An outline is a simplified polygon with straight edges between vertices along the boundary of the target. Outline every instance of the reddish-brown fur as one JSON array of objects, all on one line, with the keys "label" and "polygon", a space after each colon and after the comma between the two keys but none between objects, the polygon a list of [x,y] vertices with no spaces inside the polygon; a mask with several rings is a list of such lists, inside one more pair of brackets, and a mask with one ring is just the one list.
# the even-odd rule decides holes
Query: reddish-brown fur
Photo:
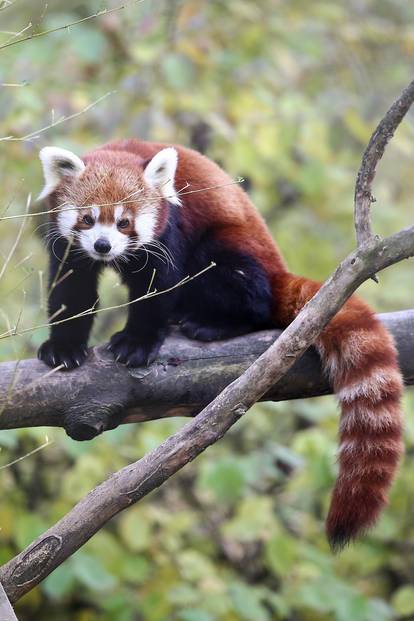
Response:
[{"label": "reddish-brown fur", "polygon": [[[330,322],[315,343],[341,404],[339,476],[334,490],[327,522],[327,533],[333,547],[340,547],[374,524],[387,501],[388,491],[396,472],[400,458],[403,452],[400,402],[402,391],[402,379],[399,370],[396,351],[392,338],[368,306],[354,295]],[[307,279],[286,274],[275,280],[276,299],[281,300],[276,319],[284,326],[295,317],[305,303],[316,293],[321,285]]]},{"label": "reddish-brown fur", "polygon": [[[352,297],[324,330],[315,343],[342,407],[340,438],[339,475],[334,492],[327,522],[327,532],[333,547],[340,547],[374,524],[387,499],[388,490],[395,474],[402,451],[400,402],[402,385],[395,348],[391,337],[368,306],[356,297]],[[178,168],[174,184],[182,201],[181,213],[187,230],[208,231],[225,245],[254,257],[267,273],[272,286],[274,325],[286,327],[321,286],[317,282],[290,274],[263,220],[244,191],[215,164],[195,151],[174,144],[178,154]],[[95,204],[117,202],[139,187],[152,199],[151,191],[142,182],[142,167],[165,145],[134,140],[123,140],[106,145],[83,158],[88,165],[74,200],[78,204],[87,204],[89,195],[93,193]],[[165,216],[161,212],[158,225],[162,229]],[[106,217],[110,218],[112,207],[108,206]],[[118,171],[115,184],[113,172]],[[132,202],[130,209],[139,208]]]}]

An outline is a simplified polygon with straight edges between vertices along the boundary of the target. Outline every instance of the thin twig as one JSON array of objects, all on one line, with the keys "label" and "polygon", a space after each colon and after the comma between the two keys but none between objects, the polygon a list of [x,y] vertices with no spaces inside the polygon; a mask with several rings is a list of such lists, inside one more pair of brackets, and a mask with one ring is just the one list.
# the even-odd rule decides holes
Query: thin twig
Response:
[{"label": "thin twig", "polygon": [[28,82],[24,81],[20,83],[0,83],[0,87],[8,88],[13,87],[23,87],[28,86]]},{"label": "thin twig", "polygon": [[69,30],[71,27],[79,25],[91,20],[116,12],[121,11],[135,4],[141,4],[145,0],[130,0],[132,1],[111,9],[105,8],[95,13],[67,24],[49,29],[36,33],[32,33],[25,37],[16,40],[10,41],[0,45],[0,51],[15,45],[31,40],[36,39],[63,30]]},{"label": "thin twig", "polygon": [[[21,238],[26,221],[26,218],[24,218],[19,228],[19,230],[13,245],[0,271],[0,280],[2,279],[9,263],[18,245]],[[26,217],[29,210],[31,201],[31,194],[29,194],[26,203]]]},{"label": "thin twig", "polygon": [[[244,178],[238,176],[237,180],[231,181],[227,183],[223,184],[214,185],[187,191],[183,191],[181,190],[177,192],[177,196],[182,196],[202,192],[207,190],[211,190],[220,189],[229,186],[244,183]],[[189,182],[184,188],[190,187]],[[170,196],[166,198],[171,198]]]},{"label": "thin twig", "polygon": [[[88,204],[84,203],[78,206],[71,205],[67,202],[61,203],[52,209],[29,213],[27,214],[15,214],[7,216],[1,216],[0,221],[12,220],[26,217],[31,218],[39,216],[48,215],[70,211],[77,211],[93,207],[101,207],[114,206],[121,203],[124,204],[132,203],[136,202],[136,198],[129,198],[132,196],[141,193],[143,190],[136,190],[118,201],[106,203],[94,203]],[[207,186],[186,192],[180,191],[176,193],[180,196],[223,188],[241,183],[243,179],[239,177],[238,179],[223,184]],[[173,196],[166,196],[165,199],[173,198]],[[85,108],[82,112],[86,112]],[[185,186],[189,188],[189,184]],[[70,116],[65,119],[68,120]],[[24,140],[22,138],[18,140]]]},{"label": "thin twig", "polygon": [[45,442],[41,445],[29,452],[19,457],[12,461],[0,466],[0,470],[2,470],[8,468],[13,465],[20,462],[38,452],[53,443],[53,441],[49,440],[48,436],[45,436]]},{"label": "thin twig", "polygon": [[17,0],[14,1],[14,2],[11,0],[1,0],[0,3],[0,12],[5,10],[9,8],[15,4]]},{"label": "thin twig", "polygon": [[[212,261],[209,265],[192,276],[188,275],[175,284],[167,288],[160,291],[154,290],[149,292],[138,298],[116,305],[100,308],[95,308],[96,303],[91,307],[81,312],[67,318],[38,325],[23,329],[18,331],[15,325],[4,333],[0,334],[0,340],[16,336],[20,336],[27,333],[35,331],[39,329],[53,326],[68,322],[83,317],[126,307],[144,300],[159,296],[170,292],[190,282],[217,265]],[[64,311],[67,308],[63,305],[53,317]]]},{"label": "thin twig", "polygon": [[[52,121],[50,124],[38,130],[32,132],[22,137],[8,136],[0,138],[0,142],[16,142],[29,141],[38,138],[40,134],[44,133],[48,130],[56,127],[60,125],[65,122],[72,120],[87,112],[101,102],[111,95],[112,95],[117,91],[110,91],[105,94],[81,110],[68,116],[64,116],[57,120]],[[7,217],[4,219],[10,219],[13,217]]]},{"label": "thin twig", "polygon": [[59,279],[64,265],[69,255],[71,248],[73,244],[73,236],[69,239],[62,258],[59,263],[59,265],[54,278],[50,285],[49,289],[49,293],[55,288]]},{"label": "thin twig", "polygon": [[26,26],[19,31],[15,32],[1,31],[0,34],[5,34],[12,35],[11,38],[6,41],[3,45],[7,46],[8,44],[23,34],[33,26],[32,22],[29,22]]}]

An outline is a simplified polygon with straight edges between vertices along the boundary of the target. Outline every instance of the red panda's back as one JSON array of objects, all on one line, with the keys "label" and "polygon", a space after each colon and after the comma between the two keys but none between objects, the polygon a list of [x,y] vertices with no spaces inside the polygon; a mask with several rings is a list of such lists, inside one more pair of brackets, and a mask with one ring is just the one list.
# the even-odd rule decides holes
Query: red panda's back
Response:
[{"label": "red panda's back", "polygon": [[102,146],[100,149],[131,152],[142,158],[143,163],[149,160],[159,151],[168,146],[172,146],[178,151],[178,164],[175,181],[175,187],[181,199],[184,219],[189,228],[199,231],[214,230],[214,235],[226,245],[255,257],[271,276],[286,269],[278,249],[263,219],[256,209],[246,193],[237,182],[224,172],[216,163],[194,150],[178,145],[170,145],[133,139],[126,139],[112,142]]}]

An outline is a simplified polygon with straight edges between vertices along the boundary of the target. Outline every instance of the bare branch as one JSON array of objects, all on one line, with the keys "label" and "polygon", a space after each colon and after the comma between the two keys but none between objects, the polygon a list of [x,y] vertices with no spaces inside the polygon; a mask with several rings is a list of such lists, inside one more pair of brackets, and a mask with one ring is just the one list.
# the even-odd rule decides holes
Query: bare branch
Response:
[{"label": "bare branch", "polygon": [[[242,374],[250,365],[282,332],[275,330],[254,333],[221,342],[205,343],[190,341],[174,332],[165,342],[155,362],[147,369],[131,369],[115,362],[104,346],[92,349],[82,369],[60,374],[57,369],[49,370],[39,360],[21,360],[17,368],[15,362],[0,363],[0,394],[4,395],[0,408],[0,429],[20,428],[38,426],[55,426],[66,427],[74,415],[82,414],[85,427],[90,426],[92,435],[116,424],[139,422],[174,416],[194,416],[224,388]],[[273,385],[264,395],[263,400],[272,401],[314,397],[331,393],[332,389],[322,373],[319,358],[311,348],[278,383]],[[414,384],[414,310],[380,315],[380,318],[393,335],[399,351],[400,361],[406,384]],[[99,395],[94,389],[100,385]]]},{"label": "bare branch", "polygon": [[[0,45],[0,51],[10,47],[30,40],[37,39],[56,32],[64,30],[69,30],[70,28],[109,14],[123,10],[130,6],[137,4],[141,4],[145,0],[131,0],[131,1],[122,5],[109,9],[105,8],[95,13],[67,24],[46,30],[37,33],[33,33],[21,38],[12,40]],[[0,6],[1,10],[7,7],[6,6]]]},{"label": "bare branch", "polygon": [[375,200],[372,195],[372,184],[375,177],[377,165],[383,155],[385,148],[412,104],[414,100],[414,81],[412,81],[390,108],[380,122],[372,135],[368,145],[364,153],[357,177],[355,189],[354,217],[355,221],[356,236],[358,247],[372,239],[373,235],[370,218],[370,213],[371,203]]}]

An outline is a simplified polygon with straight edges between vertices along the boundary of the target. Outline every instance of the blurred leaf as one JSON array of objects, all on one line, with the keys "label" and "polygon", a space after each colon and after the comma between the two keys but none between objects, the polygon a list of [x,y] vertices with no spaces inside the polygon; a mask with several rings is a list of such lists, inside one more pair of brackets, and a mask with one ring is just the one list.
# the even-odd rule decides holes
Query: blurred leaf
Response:
[{"label": "blurred leaf", "polygon": [[43,519],[39,515],[27,513],[28,514],[20,514],[15,516],[14,533],[14,538],[18,547],[22,550],[24,548],[42,533],[42,532],[46,530],[47,526]]},{"label": "blurred leaf", "polygon": [[235,583],[230,586],[230,593],[234,604],[235,610],[241,620],[242,619],[248,621],[269,621],[270,617],[269,613],[261,601],[262,599],[262,595],[252,587],[247,586],[241,583]]},{"label": "blurred leaf", "polygon": [[195,609],[188,609],[180,611],[177,617],[177,621],[215,621],[214,617],[209,613],[200,609],[193,608]]},{"label": "blurred leaf", "polygon": [[362,146],[367,144],[370,138],[372,132],[372,128],[369,124],[364,122],[358,114],[356,110],[352,109],[349,109],[344,117],[345,122],[348,128],[354,137],[359,141]]},{"label": "blurred leaf", "polygon": [[143,514],[139,508],[132,508],[132,509],[122,514],[120,518],[118,527],[120,535],[131,551],[140,551],[146,549],[151,543],[151,536],[150,527]]},{"label": "blurred leaf", "polygon": [[190,581],[197,581],[214,574],[214,567],[209,558],[201,554],[195,550],[187,550],[180,553],[178,558],[178,562],[183,579]]},{"label": "blurred leaf", "polygon": [[384,602],[379,599],[373,599],[369,601],[367,621],[393,621],[394,617],[394,613],[391,607]]},{"label": "blurred leaf", "polygon": [[[1,434],[0,437],[0,446],[11,449],[16,447],[18,443],[18,436],[16,431],[12,430],[8,430],[7,434]],[[3,457],[2,452],[4,451],[0,451],[0,456]]]},{"label": "blurred leaf", "polygon": [[180,54],[169,54],[163,59],[162,66],[162,71],[168,85],[169,86],[175,89],[183,89],[189,87],[195,76],[194,68],[192,62],[186,57]]},{"label": "blurred leaf", "polygon": [[75,586],[77,583],[76,575],[71,562],[68,561],[58,567],[46,578],[42,584],[42,588],[52,600],[60,600],[75,590]]},{"label": "blurred leaf", "polygon": [[246,481],[243,466],[235,460],[225,458],[206,465],[202,472],[200,483],[201,488],[210,489],[214,494],[218,502],[220,502],[232,504],[241,496],[245,488]]},{"label": "blurred leaf", "polygon": [[97,63],[101,61],[105,58],[106,44],[105,38],[100,32],[95,29],[89,28],[81,28],[72,33],[71,40],[71,47],[73,51],[79,58],[82,61],[90,63]]},{"label": "blurred leaf", "polygon": [[144,583],[149,577],[151,570],[149,562],[142,556],[136,556],[131,557],[125,556],[119,567],[119,571],[123,579],[127,580],[134,584],[139,584]]},{"label": "blurred leaf", "polygon": [[398,615],[403,616],[412,615],[414,612],[414,587],[409,585],[405,585],[407,586],[400,587],[394,594],[391,601],[393,607]]},{"label": "blurred leaf", "polygon": [[291,571],[295,565],[298,556],[297,541],[285,533],[273,537],[268,541],[266,542],[265,553],[268,564],[274,573],[282,577]]},{"label": "blurred leaf", "polygon": [[275,518],[273,512],[271,499],[266,497],[252,496],[241,501],[239,505],[235,516],[224,524],[223,529],[223,534],[228,537],[237,539],[241,541],[250,541],[258,539],[266,539],[271,532],[271,528],[275,523]]},{"label": "blurred leaf", "polygon": [[73,572],[77,579],[81,581],[84,585],[93,590],[100,591],[105,591],[113,589],[117,582],[114,576],[110,575],[97,560],[83,552],[78,552],[72,558],[72,562]]}]

